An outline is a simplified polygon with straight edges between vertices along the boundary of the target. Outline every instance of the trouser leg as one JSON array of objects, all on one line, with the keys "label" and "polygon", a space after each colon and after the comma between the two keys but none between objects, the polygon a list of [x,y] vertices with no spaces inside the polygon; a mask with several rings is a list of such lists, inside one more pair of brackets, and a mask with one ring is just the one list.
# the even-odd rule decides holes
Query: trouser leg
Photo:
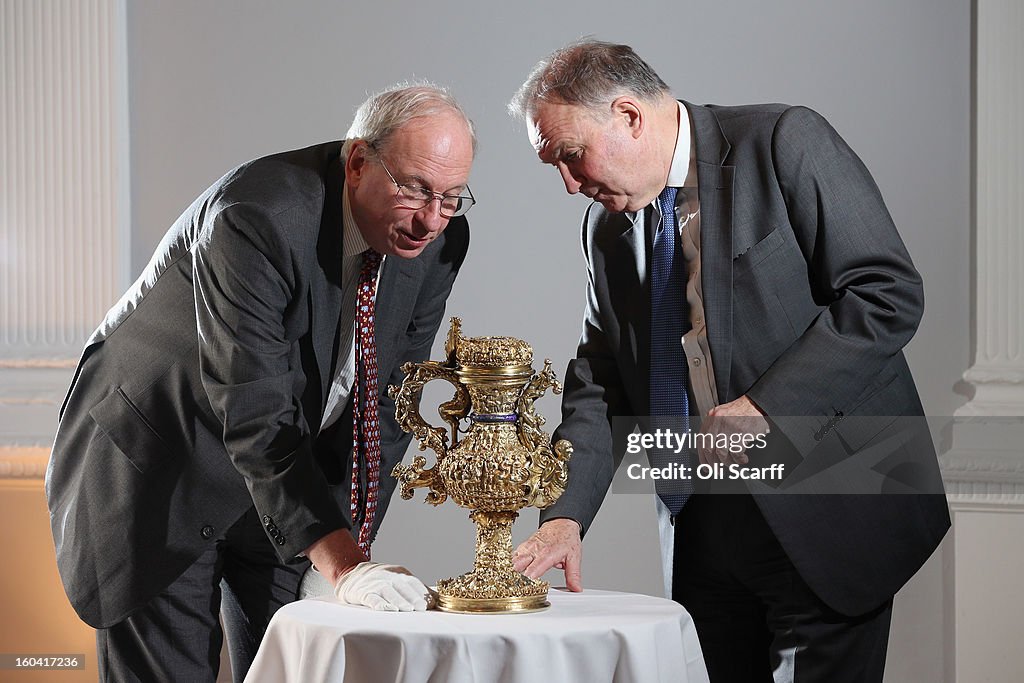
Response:
[{"label": "trouser leg", "polygon": [[870,613],[853,617],[839,614],[819,602],[817,610],[809,600],[801,607],[782,604],[769,611],[768,622],[774,635],[770,650],[776,683],[815,683],[821,681],[840,683],[881,683],[883,679],[892,607],[891,600]]},{"label": "trouser leg", "polygon": [[[215,681],[220,663],[220,654],[226,630],[234,681],[241,683],[249,668],[272,616],[281,606],[295,600],[303,572],[309,565],[308,560],[286,565],[280,561],[258,518],[255,508],[251,508],[219,540],[162,593],[117,625],[97,631],[97,654],[101,680],[114,682]],[[219,621],[223,607],[224,630]]]},{"label": "trouser leg", "polygon": [[741,683],[771,681],[776,683],[849,682],[864,683],[882,681],[891,612],[891,601],[865,615],[851,616],[839,614],[823,603],[803,581],[750,497],[741,495],[704,495],[693,497],[676,520],[673,597],[687,608],[694,620],[711,683]]},{"label": "trouser leg", "polygon": [[121,622],[109,628],[97,630],[97,658],[100,680],[113,683],[132,682],[150,683],[167,681],[214,682],[217,676],[223,636],[219,622],[220,594],[220,564],[216,547],[212,547],[205,553],[162,593]]},{"label": "trouser leg", "polygon": [[222,544],[223,574],[221,585],[223,592],[222,610],[233,676],[235,683],[242,682],[251,665],[270,620],[280,607],[295,600],[303,573],[309,565],[308,561],[284,564],[280,561],[271,542],[262,527],[256,509],[252,508],[228,531]]}]

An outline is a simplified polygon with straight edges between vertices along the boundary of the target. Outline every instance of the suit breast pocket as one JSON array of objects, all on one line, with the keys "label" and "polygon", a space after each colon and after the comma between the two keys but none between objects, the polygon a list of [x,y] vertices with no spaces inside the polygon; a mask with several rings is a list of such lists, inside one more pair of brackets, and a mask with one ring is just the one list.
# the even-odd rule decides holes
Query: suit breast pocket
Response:
[{"label": "suit breast pocket", "polygon": [[768,258],[785,243],[785,236],[781,229],[775,228],[770,233],[748,248],[735,256],[733,260],[733,277],[737,278],[757,267]]},{"label": "suit breast pocket", "polygon": [[168,461],[171,457],[168,446],[152,427],[150,423],[123,390],[119,387],[116,391],[108,396],[90,411],[91,416],[114,444],[139,472],[144,474],[150,469]]}]

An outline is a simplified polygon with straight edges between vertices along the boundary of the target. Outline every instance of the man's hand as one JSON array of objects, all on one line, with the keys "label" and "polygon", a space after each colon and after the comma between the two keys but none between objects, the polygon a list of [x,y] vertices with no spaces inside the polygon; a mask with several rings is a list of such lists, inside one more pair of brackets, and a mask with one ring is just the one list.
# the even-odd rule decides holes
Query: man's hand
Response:
[{"label": "man's hand", "polygon": [[[729,446],[704,448],[698,448],[698,455],[701,464],[711,464],[720,462],[724,464],[734,463],[744,465],[750,461],[744,450],[737,450],[737,440],[744,435],[754,436],[769,433],[769,426],[762,411],[745,395],[733,401],[712,408],[703,422],[701,432],[717,436],[725,434],[726,440],[716,439],[720,444],[723,440],[732,445],[732,450]],[[733,434],[740,435],[734,439]]]},{"label": "man's hand", "polygon": [[359,605],[382,611],[423,611],[434,605],[434,595],[422,582],[403,567],[396,565],[363,562],[342,576],[335,588],[335,595],[343,602],[353,605]]},{"label": "man's hand", "polygon": [[582,543],[580,536],[581,528],[579,523],[572,519],[558,518],[546,522],[513,552],[512,559],[515,570],[535,579],[541,577],[548,569],[555,567],[564,571],[567,587],[574,592],[582,591],[581,575]]},{"label": "man's hand", "polygon": [[369,562],[347,529],[338,529],[321,538],[306,549],[305,554],[314,566],[335,589],[335,595],[344,602],[386,611],[403,611],[424,610],[433,605],[433,595],[422,582],[403,567]]},{"label": "man's hand", "polygon": [[336,586],[342,575],[367,559],[352,536],[350,531],[346,529],[338,529],[320,538],[305,550],[305,554],[322,576],[328,580],[332,586]]}]

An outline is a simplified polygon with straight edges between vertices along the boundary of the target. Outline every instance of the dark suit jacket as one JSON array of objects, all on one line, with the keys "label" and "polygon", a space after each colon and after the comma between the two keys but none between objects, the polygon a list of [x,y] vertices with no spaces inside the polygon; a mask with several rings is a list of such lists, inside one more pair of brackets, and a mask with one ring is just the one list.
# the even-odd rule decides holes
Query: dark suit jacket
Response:
[{"label": "dark suit jacket", "polygon": [[[805,108],[774,105],[734,107],[698,106],[685,103],[694,123],[701,218],[701,256],[705,315],[719,401],[725,403],[746,394],[775,422],[773,440],[786,446],[798,460],[796,472],[855,453],[894,424],[891,417],[924,414],[902,350],[916,330],[923,308],[922,284],[872,179],[861,161],[821,116]],[[583,242],[589,273],[586,313],[578,354],[567,371],[562,423],[555,436],[572,440],[576,452],[570,464],[569,490],[542,517],[572,517],[587,529],[604,497],[622,448],[614,443],[608,419],[615,416],[643,416],[649,413],[650,287],[638,268],[649,243],[625,214],[612,214],[594,203],[585,216]],[[866,612],[892,596],[932,552],[950,524],[930,436],[919,434],[898,441],[912,444],[918,480],[932,481],[934,495],[755,495],[762,512],[804,579],[832,608],[851,614]],[[845,484],[841,477],[830,493],[842,494]],[[848,417],[865,415],[890,417],[865,421]]]},{"label": "dark suit jacket", "polygon": [[[46,478],[46,489],[59,568],[68,596],[81,618],[94,627],[110,627],[164,589],[254,503],[282,560],[289,561],[328,531],[349,527],[351,407],[333,429],[319,433],[325,399],[334,374],[342,296],[341,282],[343,166],[338,141],[259,159],[232,170],[199,197],[166,234],[142,275],[108,314],[87,345],[64,406]],[[382,267],[376,306],[376,337],[381,384],[382,478],[374,534],[396,483],[387,473],[403,456],[410,438],[395,424],[393,404],[382,389],[401,380],[401,363],[426,359],[443,315],[446,300],[468,248],[468,224],[455,218],[440,237],[415,259],[388,258]]]}]

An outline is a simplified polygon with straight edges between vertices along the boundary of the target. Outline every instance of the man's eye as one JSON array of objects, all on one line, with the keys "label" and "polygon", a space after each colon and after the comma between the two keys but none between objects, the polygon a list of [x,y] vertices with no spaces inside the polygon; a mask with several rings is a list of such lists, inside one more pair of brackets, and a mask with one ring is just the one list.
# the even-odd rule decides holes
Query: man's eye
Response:
[{"label": "man's eye", "polygon": [[402,186],[403,192],[407,197],[424,200],[433,198],[433,194],[422,186],[411,184],[406,184]]},{"label": "man's eye", "polygon": [[573,150],[565,153],[564,157],[564,161],[567,163],[578,161],[582,155],[582,150]]}]

